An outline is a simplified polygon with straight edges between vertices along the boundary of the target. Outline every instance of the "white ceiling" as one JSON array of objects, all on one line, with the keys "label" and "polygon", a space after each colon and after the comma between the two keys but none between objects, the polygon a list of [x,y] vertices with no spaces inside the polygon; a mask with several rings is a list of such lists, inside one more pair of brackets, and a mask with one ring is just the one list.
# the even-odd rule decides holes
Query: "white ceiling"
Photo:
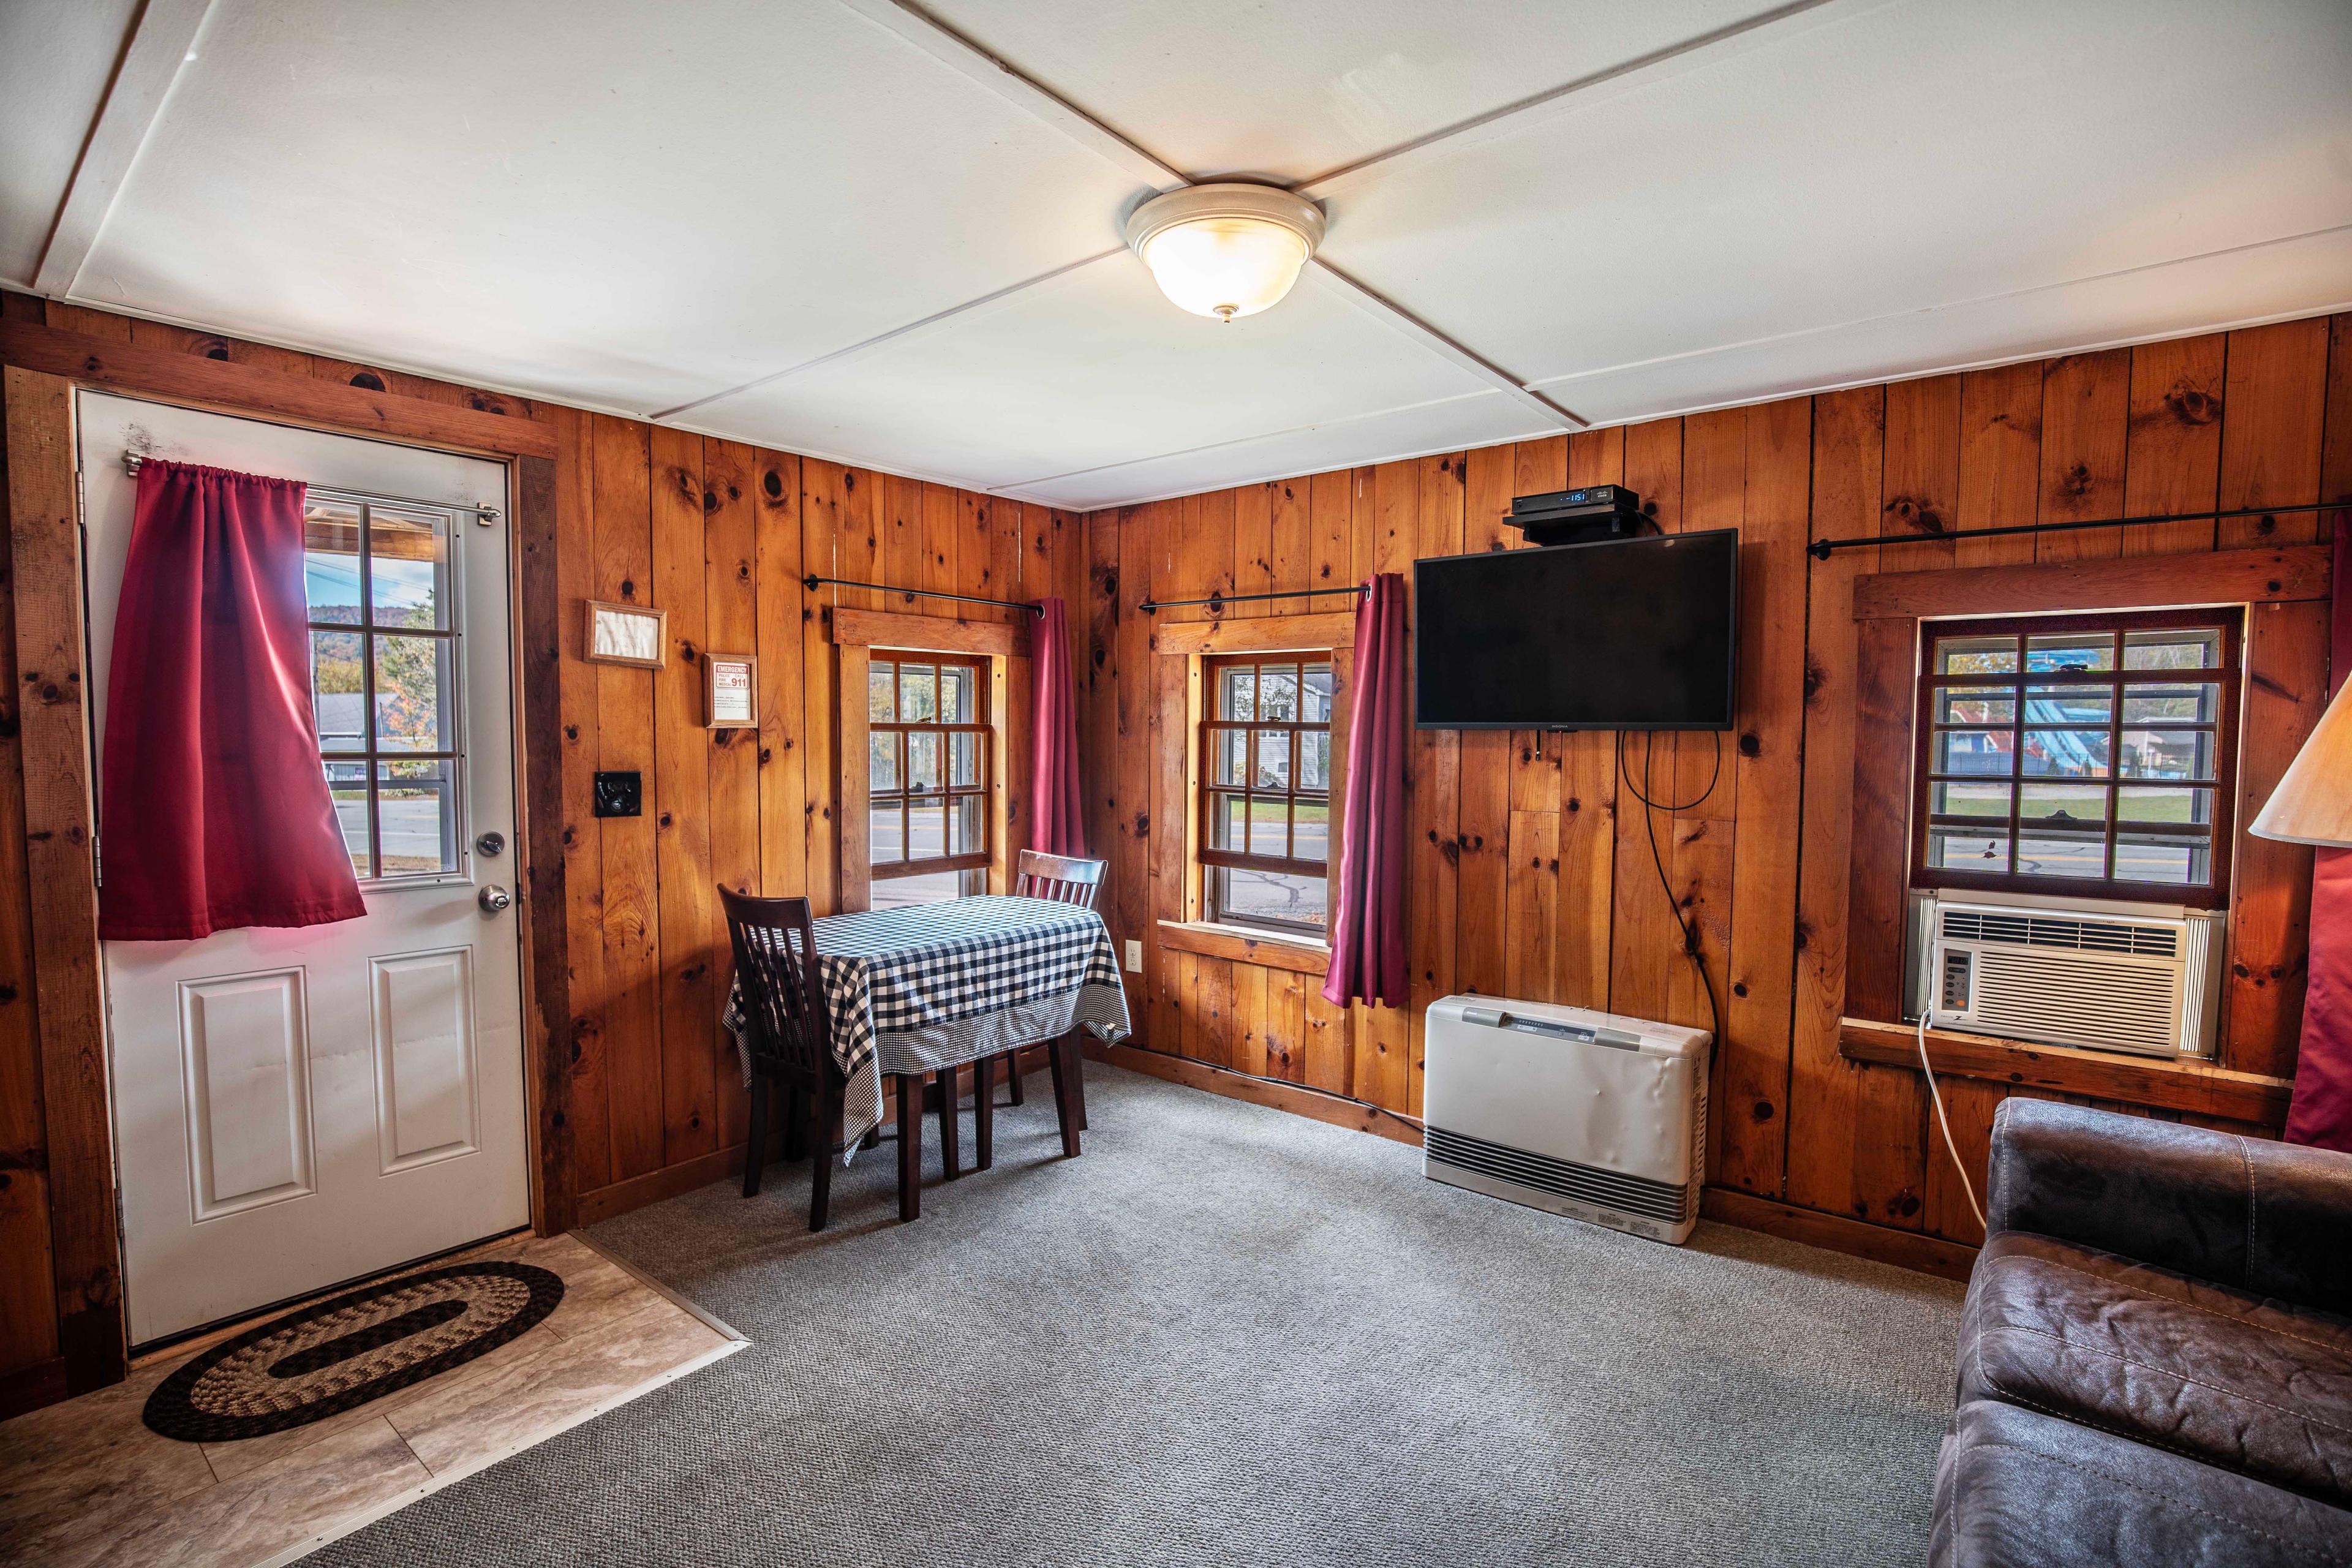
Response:
[{"label": "white ceiling", "polygon": [[[0,279],[95,304],[1073,507],[1089,507],[1778,395],[2352,306],[2352,8],[2339,0],[1201,0],[1155,6],[1069,0],[706,0],[683,7],[607,0],[151,1],[12,0],[0,12]],[[1276,310],[1225,327],[1176,312],[1118,242],[1123,213],[1156,187],[1232,174],[1305,185],[1331,216],[1325,260]]]}]

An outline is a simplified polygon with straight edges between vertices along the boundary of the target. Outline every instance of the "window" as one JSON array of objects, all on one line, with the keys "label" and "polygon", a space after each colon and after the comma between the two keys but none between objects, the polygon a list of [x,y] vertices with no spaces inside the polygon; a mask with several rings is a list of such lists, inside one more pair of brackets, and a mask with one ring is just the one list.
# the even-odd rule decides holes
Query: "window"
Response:
[{"label": "window", "polygon": [[442,511],[313,498],[305,516],[305,585],[310,631],[312,691],[323,764],[354,872],[364,880],[443,875],[458,869],[458,668],[450,563],[453,515]]},{"label": "window", "polygon": [[2218,907],[2226,902],[2235,773],[2242,618],[2237,611],[2208,610],[1924,623],[1914,810],[1914,885],[2075,894]]},{"label": "window", "polygon": [[1328,866],[1330,813],[1332,665],[1327,657],[1294,654],[1204,659],[1208,700],[1201,741],[1204,779],[1199,858],[1202,868],[1204,915],[1213,921],[1322,936],[1328,925]]},{"label": "window", "polygon": [[989,840],[991,730],[986,711],[987,669],[985,660],[934,654],[892,654],[876,650],[867,666],[869,863],[873,878],[870,908],[885,909],[983,892],[992,854]]}]

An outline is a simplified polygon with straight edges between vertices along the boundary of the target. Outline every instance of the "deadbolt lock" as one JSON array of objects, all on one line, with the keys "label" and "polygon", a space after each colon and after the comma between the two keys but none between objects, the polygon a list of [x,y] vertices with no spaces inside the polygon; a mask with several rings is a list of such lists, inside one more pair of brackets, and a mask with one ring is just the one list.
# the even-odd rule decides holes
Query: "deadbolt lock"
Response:
[{"label": "deadbolt lock", "polygon": [[488,831],[479,835],[475,841],[474,847],[478,854],[486,858],[494,858],[501,854],[506,847],[506,840],[503,835],[496,831]]}]

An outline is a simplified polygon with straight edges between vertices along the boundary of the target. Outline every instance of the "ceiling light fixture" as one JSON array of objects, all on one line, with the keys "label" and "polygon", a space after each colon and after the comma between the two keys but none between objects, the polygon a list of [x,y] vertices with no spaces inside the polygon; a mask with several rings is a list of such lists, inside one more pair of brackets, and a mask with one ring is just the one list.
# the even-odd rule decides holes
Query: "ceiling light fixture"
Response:
[{"label": "ceiling light fixture", "polygon": [[1227,321],[1264,310],[1284,299],[1324,237],[1325,220],[1321,209],[1307,198],[1276,187],[1234,183],[1193,185],[1154,197],[1139,205],[1126,221],[1126,238],[1169,299],[1186,311]]}]

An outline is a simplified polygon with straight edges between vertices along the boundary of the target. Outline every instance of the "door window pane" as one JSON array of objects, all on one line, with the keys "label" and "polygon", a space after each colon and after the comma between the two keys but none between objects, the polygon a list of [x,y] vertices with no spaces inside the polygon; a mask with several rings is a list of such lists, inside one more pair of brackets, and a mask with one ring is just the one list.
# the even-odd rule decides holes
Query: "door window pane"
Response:
[{"label": "door window pane", "polygon": [[452,742],[445,728],[450,643],[446,638],[382,635],[375,638],[376,740],[379,750],[392,752],[452,750]]},{"label": "door window pane", "polygon": [[457,868],[454,762],[439,760],[380,763],[377,795],[380,875],[389,877],[444,873]]},{"label": "door window pane", "polygon": [[358,875],[369,879],[448,874],[459,869],[462,849],[454,552],[456,516],[433,510],[312,499],[306,507],[304,584],[310,628],[310,678],[314,716],[341,829]]},{"label": "door window pane", "polygon": [[305,589],[310,622],[355,626],[362,623],[361,544],[363,533],[363,514],[358,506],[314,500],[307,503],[305,514]]},{"label": "door window pane", "polygon": [[355,875],[365,879],[373,875],[369,841],[369,808],[365,762],[330,762],[324,764],[340,831],[351,857]]},{"label": "door window pane", "polygon": [[365,638],[362,633],[311,631],[313,702],[321,751],[327,752],[363,752],[367,746],[365,674],[362,663]]},{"label": "door window pane", "polygon": [[371,507],[368,515],[372,620],[379,627],[399,629],[450,629],[450,607],[447,584],[449,520],[446,515]]}]

